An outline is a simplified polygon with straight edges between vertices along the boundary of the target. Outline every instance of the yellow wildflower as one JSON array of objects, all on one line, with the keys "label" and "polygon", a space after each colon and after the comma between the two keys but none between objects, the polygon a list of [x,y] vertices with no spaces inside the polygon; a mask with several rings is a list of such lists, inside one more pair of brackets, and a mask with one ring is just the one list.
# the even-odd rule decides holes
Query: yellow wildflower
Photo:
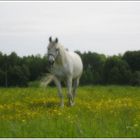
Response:
[{"label": "yellow wildflower", "polygon": [[138,127],[138,124],[134,124],[134,127]]},{"label": "yellow wildflower", "polygon": [[24,118],[22,121],[23,122],[25,122]]}]

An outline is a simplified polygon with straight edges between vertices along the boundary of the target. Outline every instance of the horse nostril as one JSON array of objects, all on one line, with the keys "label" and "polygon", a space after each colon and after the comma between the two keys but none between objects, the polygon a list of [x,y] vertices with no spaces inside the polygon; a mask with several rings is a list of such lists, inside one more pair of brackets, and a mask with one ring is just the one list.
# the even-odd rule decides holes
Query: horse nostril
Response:
[{"label": "horse nostril", "polygon": [[49,61],[49,64],[52,65],[54,64],[54,61]]}]

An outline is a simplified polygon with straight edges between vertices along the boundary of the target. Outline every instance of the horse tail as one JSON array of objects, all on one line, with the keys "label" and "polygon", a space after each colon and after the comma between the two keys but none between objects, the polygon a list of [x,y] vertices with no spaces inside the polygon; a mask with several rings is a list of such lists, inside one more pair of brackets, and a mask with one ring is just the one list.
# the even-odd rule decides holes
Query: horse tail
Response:
[{"label": "horse tail", "polygon": [[41,81],[40,85],[41,87],[45,87],[54,80],[54,75],[50,74],[47,74]]}]

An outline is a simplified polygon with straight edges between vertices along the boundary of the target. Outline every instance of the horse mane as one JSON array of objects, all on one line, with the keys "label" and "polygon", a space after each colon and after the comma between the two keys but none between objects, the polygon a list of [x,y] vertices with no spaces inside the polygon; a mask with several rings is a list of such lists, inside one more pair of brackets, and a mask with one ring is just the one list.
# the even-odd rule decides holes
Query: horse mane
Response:
[{"label": "horse mane", "polygon": [[59,60],[58,58],[59,62],[59,63],[64,64],[66,59],[66,52],[67,50],[60,44],[58,44],[59,52]]}]

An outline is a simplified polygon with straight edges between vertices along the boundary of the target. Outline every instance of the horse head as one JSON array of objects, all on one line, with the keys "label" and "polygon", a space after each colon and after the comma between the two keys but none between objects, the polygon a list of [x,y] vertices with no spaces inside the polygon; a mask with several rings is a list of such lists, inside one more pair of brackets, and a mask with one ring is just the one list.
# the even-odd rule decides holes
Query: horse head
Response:
[{"label": "horse head", "polygon": [[54,40],[53,41],[51,36],[49,39],[48,50],[48,54],[47,52],[48,56],[48,61],[51,66],[53,65],[59,53],[59,49],[58,38],[57,38]]}]

